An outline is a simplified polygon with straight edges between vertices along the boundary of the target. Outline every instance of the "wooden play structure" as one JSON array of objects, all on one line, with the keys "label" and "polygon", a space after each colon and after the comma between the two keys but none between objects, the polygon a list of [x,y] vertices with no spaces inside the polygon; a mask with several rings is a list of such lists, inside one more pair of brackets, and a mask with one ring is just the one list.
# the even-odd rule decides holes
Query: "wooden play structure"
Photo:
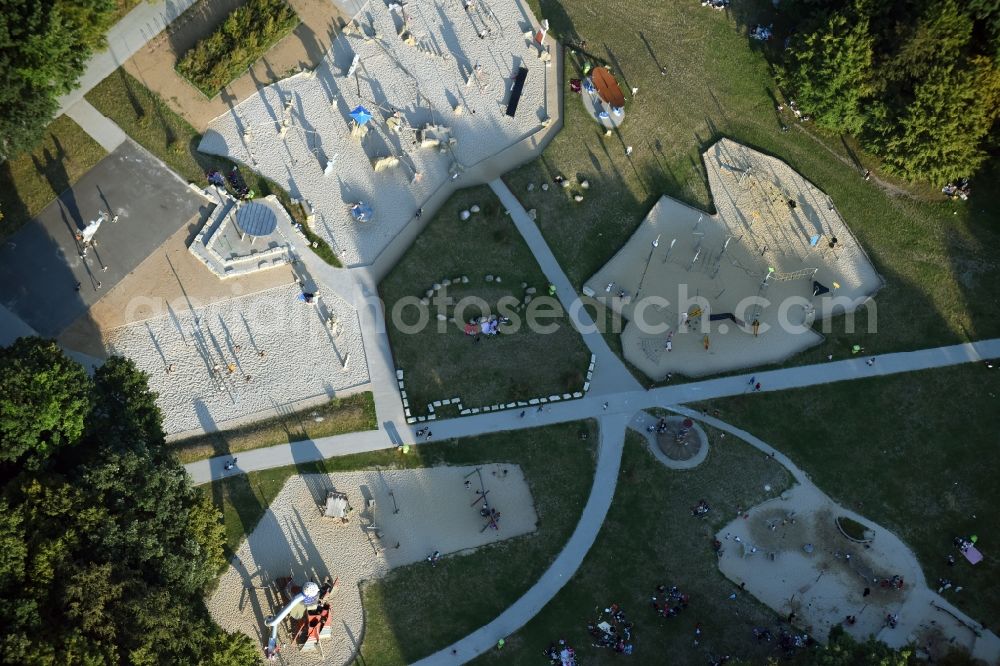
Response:
[{"label": "wooden play structure", "polygon": [[321,586],[312,581],[307,582],[300,587],[296,585],[291,577],[282,577],[277,579],[275,586],[279,594],[287,603],[278,615],[269,617],[265,623],[271,630],[270,638],[264,651],[266,658],[270,661],[276,660],[283,645],[278,640],[278,629],[286,616],[291,619],[290,638],[289,643],[300,650],[317,649],[323,654],[321,639],[330,639],[332,632],[330,621],[332,613],[327,597],[338,589],[339,578],[331,581],[328,577]]}]

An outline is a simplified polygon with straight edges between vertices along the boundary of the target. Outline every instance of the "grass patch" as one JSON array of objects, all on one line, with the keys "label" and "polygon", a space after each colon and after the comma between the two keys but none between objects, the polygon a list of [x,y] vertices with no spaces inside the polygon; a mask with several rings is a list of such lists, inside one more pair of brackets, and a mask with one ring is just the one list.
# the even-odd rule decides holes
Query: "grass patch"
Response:
[{"label": "grass patch", "polygon": [[[481,313],[483,303],[476,304],[472,299],[482,299],[494,314],[501,297],[524,298],[523,283],[538,290],[536,295],[546,294],[548,283],[526,244],[490,189],[483,186],[455,192],[379,286],[387,310],[387,328],[397,367],[404,370],[409,402],[418,413],[434,400],[459,397],[465,406],[475,407],[582,390],[590,352],[563,312],[542,322],[558,324],[558,330],[545,334],[531,331],[521,311],[512,315],[523,319],[515,332],[481,337],[479,342],[464,333],[460,324]],[[445,306],[447,316],[456,316],[458,323],[436,321],[437,307],[433,301],[426,309],[428,324],[415,333],[403,332],[417,321],[418,307],[407,306],[398,318],[392,314],[397,304],[422,298],[433,284],[467,275],[469,284],[453,283],[443,293],[461,307]],[[483,210],[466,221],[459,221],[459,213],[477,203]],[[486,275],[500,276],[503,282],[486,282]]]},{"label": "grass patch", "polygon": [[[700,153],[723,135],[780,158],[828,193],[888,283],[877,296],[877,333],[867,333],[867,316],[856,317],[856,333],[848,333],[841,319],[826,342],[800,356],[813,361],[844,352],[856,342],[875,352],[920,348],[1000,335],[1000,272],[994,248],[1000,244],[1000,211],[994,185],[1000,169],[995,164],[979,177],[970,202],[947,202],[923,186],[908,188],[915,198],[890,196],[872,182],[865,182],[853,158],[878,172],[877,161],[861,153],[848,139],[821,133],[815,126],[776,116],[776,87],[760,46],[747,38],[747,26],[770,23],[771,2],[748,2],[726,13],[707,11],[697,3],[635,3],[601,0],[530,0],[537,15],[548,18],[560,39],[586,38],[593,58],[609,61],[625,91],[637,86],[639,93],[626,105],[624,125],[610,137],[589,117],[577,95],[569,91],[569,79],[578,77],[579,60],[567,50],[564,126],[539,159],[503,177],[527,208],[537,208],[540,229],[570,279],[578,288],[621,247],[662,193],[710,211],[712,206]],[[553,188],[544,193],[537,185],[558,175],[590,181],[590,190]],[[571,199],[578,192],[586,196],[580,204]],[[635,149],[626,157],[626,145]]]},{"label": "grass patch", "polygon": [[[788,487],[792,479],[783,468],[744,443],[706,428],[711,447],[706,461],[692,471],[670,471],[652,457],[642,436],[629,430],[614,500],[600,533],[576,575],[538,615],[507,641],[502,654],[494,651],[479,658],[475,663],[537,663],[539,652],[561,637],[576,649],[580,664],[610,663],[614,655],[608,650],[593,647],[585,625],[612,602],[620,604],[633,624],[636,663],[708,664],[710,655],[735,654],[751,663],[763,663],[766,657],[779,655],[774,643],[758,643],[750,636],[753,626],[775,626],[775,614],[746,593],[731,601],[728,596],[739,589],[720,574],[712,547],[713,535],[742,508],[749,507]],[[660,584],[676,585],[691,597],[690,607],[668,621],[657,616],[650,606],[650,593]],[[704,498],[713,509],[704,520],[692,517],[690,508]],[[695,623],[701,623],[700,646],[693,645]],[[767,495],[762,489],[768,483],[775,490]]]},{"label": "grass patch", "polygon": [[247,68],[296,27],[300,21],[293,9],[283,0],[248,0],[245,4],[235,9],[212,34],[201,40],[182,57],[176,65],[177,71],[209,98],[213,97],[227,84],[245,72]]},{"label": "grass patch", "polygon": [[[839,502],[898,534],[915,552],[930,584],[944,576],[965,588],[949,600],[995,631],[1000,623],[1000,589],[994,583],[1000,576],[1000,559],[988,555],[981,564],[970,566],[951,545],[954,536],[991,535],[991,526],[1000,525],[1000,487],[996,482],[996,465],[987,463],[995,454],[996,433],[1000,430],[1000,376],[978,364],[968,365],[719,400],[699,407],[720,409],[722,418],[752,433],[788,455],[809,474],[815,483]],[[959,561],[955,567],[947,567],[945,557],[953,553]],[[991,550],[995,540],[985,536],[986,551]]]},{"label": "grass patch", "polygon": [[[387,665],[410,663],[456,640],[493,619],[533,584],[562,548],[577,523],[591,487],[595,463],[596,423],[589,421],[414,446],[406,457],[392,450],[337,457],[313,464],[256,472],[204,486],[224,515],[228,550],[233,551],[256,524],[291,474],[344,471],[374,468],[412,468],[445,464],[466,465],[499,461],[520,464],[531,489],[539,522],[535,533],[479,549],[471,554],[444,558],[434,570],[422,563],[396,569],[386,578],[364,585],[362,592],[366,627],[359,663]],[[581,441],[581,431],[589,436]]]},{"label": "grass patch", "polygon": [[353,432],[377,429],[377,424],[374,400],[371,392],[363,392],[341,398],[334,398],[325,404],[259,421],[240,427],[201,435],[172,442],[171,447],[182,464],[221,455],[234,454],[244,451],[290,442],[324,437]]},{"label": "grass patch", "polygon": [[867,528],[857,521],[845,516],[837,516],[836,521],[837,525],[842,532],[849,538],[858,541],[867,541],[866,533]]},{"label": "grass patch", "polygon": [[70,118],[64,115],[54,120],[49,126],[41,143],[32,151],[0,163],[0,238],[7,238],[30,220],[94,166],[106,155],[104,149]]},{"label": "grass patch", "polygon": [[[155,94],[120,67],[84,96],[97,110],[117,123],[128,135],[185,179],[200,186],[206,183],[205,174],[213,168],[225,173],[238,164],[225,158],[201,153],[197,150],[201,137],[191,125],[172,110]],[[300,205],[293,205],[289,194],[281,187],[248,168],[240,167],[241,172],[248,186],[259,196],[275,195],[293,218],[306,230],[305,217]],[[313,251],[336,268],[342,266],[323,239],[307,234],[311,243],[318,243]]]}]

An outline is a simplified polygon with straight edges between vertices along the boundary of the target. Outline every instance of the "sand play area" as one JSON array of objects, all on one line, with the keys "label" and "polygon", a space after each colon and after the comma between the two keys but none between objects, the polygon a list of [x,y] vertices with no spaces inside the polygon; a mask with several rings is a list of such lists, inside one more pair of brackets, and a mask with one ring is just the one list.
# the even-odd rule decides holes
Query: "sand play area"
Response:
[{"label": "sand play area", "polygon": [[629,320],[621,335],[625,358],[656,381],[675,371],[692,377],[777,362],[818,343],[822,336],[812,328],[812,322],[857,309],[880,288],[883,282],[828,196],[783,162],[723,138],[702,154],[717,214],[711,215],[665,196],[660,199],[624,247],[584,285],[584,292],[604,301]]},{"label": "sand play area", "polygon": [[[367,265],[413,219],[418,208],[436,191],[453,179],[460,182],[462,172],[540,129],[548,120],[545,89],[555,75],[547,59],[552,55],[529,40],[538,25],[527,6],[516,0],[476,0],[467,10],[462,2],[438,0],[411,4],[373,1],[335,38],[325,59],[316,69],[259,89],[258,93],[212,121],[198,150],[236,159],[288,189],[293,197],[307,200],[316,215],[315,231],[325,239],[346,266]],[[519,103],[512,117],[507,113],[515,77],[524,69]],[[357,222],[350,209],[361,202],[372,208],[371,220]]]},{"label": "sand play area", "polygon": [[[276,579],[289,575],[301,583],[311,578],[320,584],[325,577],[339,578],[338,590],[332,596],[332,637],[321,641],[322,652],[285,645],[279,657],[286,664],[327,664],[336,666],[351,663],[365,631],[359,583],[385,575],[391,568],[424,561],[435,550],[445,556],[535,531],[537,518],[529,488],[518,465],[492,464],[479,467],[492,506],[502,513],[498,530],[486,528],[479,512],[476,491],[481,487],[474,467],[443,467],[296,476],[290,478],[249,537],[240,546],[234,559],[206,604],[213,618],[226,630],[244,632],[263,645],[270,630],[263,624],[266,618],[279,612],[284,603],[273,590]],[[321,515],[320,505],[330,489],[345,493],[353,510],[346,525]],[[288,641],[287,620],[279,638]],[[382,537],[376,539],[373,523]],[[474,591],[474,581],[469,581],[469,591]]]},{"label": "sand play area", "polygon": [[[911,642],[936,659],[953,645],[967,648],[975,656],[993,664],[1000,655],[1000,643],[995,635],[985,630],[926,585],[921,568],[909,548],[892,533],[850,511],[837,506],[814,486],[797,485],[778,498],[765,502],[731,521],[715,537],[723,544],[719,564],[722,573],[785,618],[794,613],[793,624],[819,640],[824,640],[833,626],[843,624],[846,631],[861,641],[871,635],[896,648]],[[835,522],[837,516],[847,516],[867,527],[874,535],[869,544],[858,543],[842,535]],[[889,613],[899,618],[894,628],[885,625]],[[889,583],[896,575],[903,581],[900,588]],[[849,615],[855,618],[854,625],[844,622]]]},{"label": "sand play area", "polygon": [[163,426],[168,435],[217,429],[266,412],[320,401],[370,381],[357,313],[351,306],[333,294],[321,293],[314,304],[303,303],[299,285],[291,284],[189,310],[181,310],[183,302],[167,305],[167,313],[105,332],[108,352],[129,357],[149,375],[150,389],[158,394],[157,403],[163,413]]}]

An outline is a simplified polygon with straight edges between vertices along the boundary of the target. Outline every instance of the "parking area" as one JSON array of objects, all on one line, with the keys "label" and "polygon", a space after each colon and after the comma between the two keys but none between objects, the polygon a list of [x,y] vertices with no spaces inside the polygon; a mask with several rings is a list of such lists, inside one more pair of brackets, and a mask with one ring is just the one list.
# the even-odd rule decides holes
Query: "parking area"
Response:
[{"label": "parking area", "polygon": [[[42,335],[56,336],[119,282],[195,215],[210,213],[211,205],[181,181],[161,163],[131,141],[126,141],[41,212],[38,217],[5,241],[0,249],[0,296],[1,302]],[[116,215],[119,221],[103,223],[94,237],[96,242],[83,257],[76,236],[102,209]]]}]

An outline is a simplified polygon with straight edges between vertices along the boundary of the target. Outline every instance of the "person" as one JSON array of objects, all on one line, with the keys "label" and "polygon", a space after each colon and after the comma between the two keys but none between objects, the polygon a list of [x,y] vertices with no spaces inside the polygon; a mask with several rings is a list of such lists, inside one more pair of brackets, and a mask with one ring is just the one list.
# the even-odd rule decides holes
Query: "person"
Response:
[{"label": "person", "polygon": [[877,358],[873,357],[866,361],[866,365],[870,367],[874,366],[876,359]]},{"label": "person", "polygon": [[754,391],[757,392],[761,391],[761,383],[757,382],[754,387]]},{"label": "person", "polygon": [[628,146],[627,145],[625,153],[627,157],[631,155],[633,151],[633,147],[632,146]]},{"label": "person", "polygon": [[750,385],[754,385],[756,382],[755,376],[751,376],[750,380],[749,378],[749,383]]},{"label": "person", "polygon": [[432,432],[428,429],[426,433],[426,440],[428,441],[430,440],[432,436]]},{"label": "person", "polygon": [[760,324],[759,319],[755,318],[752,323],[752,325],[753,333],[754,337],[758,337]]},{"label": "person", "polygon": [[502,650],[505,644],[505,640],[504,638],[500,638],[497,643],[497,650]]},{"label": "person", "polygon": [[871,177],[871,171],[867,168],[864,173],[864,179],[865,181],[869,181]]},{"label": "person", "polygon": [[856,617],[853,615],[848,615],[846,618],[846,623],[849,625],[854,625],[856,622]]},{"label": "person", "polygon": [[864,353],[864,349],[861,345],[855,344],[852,347],[852,354],[857,355],[855,354]]}]

